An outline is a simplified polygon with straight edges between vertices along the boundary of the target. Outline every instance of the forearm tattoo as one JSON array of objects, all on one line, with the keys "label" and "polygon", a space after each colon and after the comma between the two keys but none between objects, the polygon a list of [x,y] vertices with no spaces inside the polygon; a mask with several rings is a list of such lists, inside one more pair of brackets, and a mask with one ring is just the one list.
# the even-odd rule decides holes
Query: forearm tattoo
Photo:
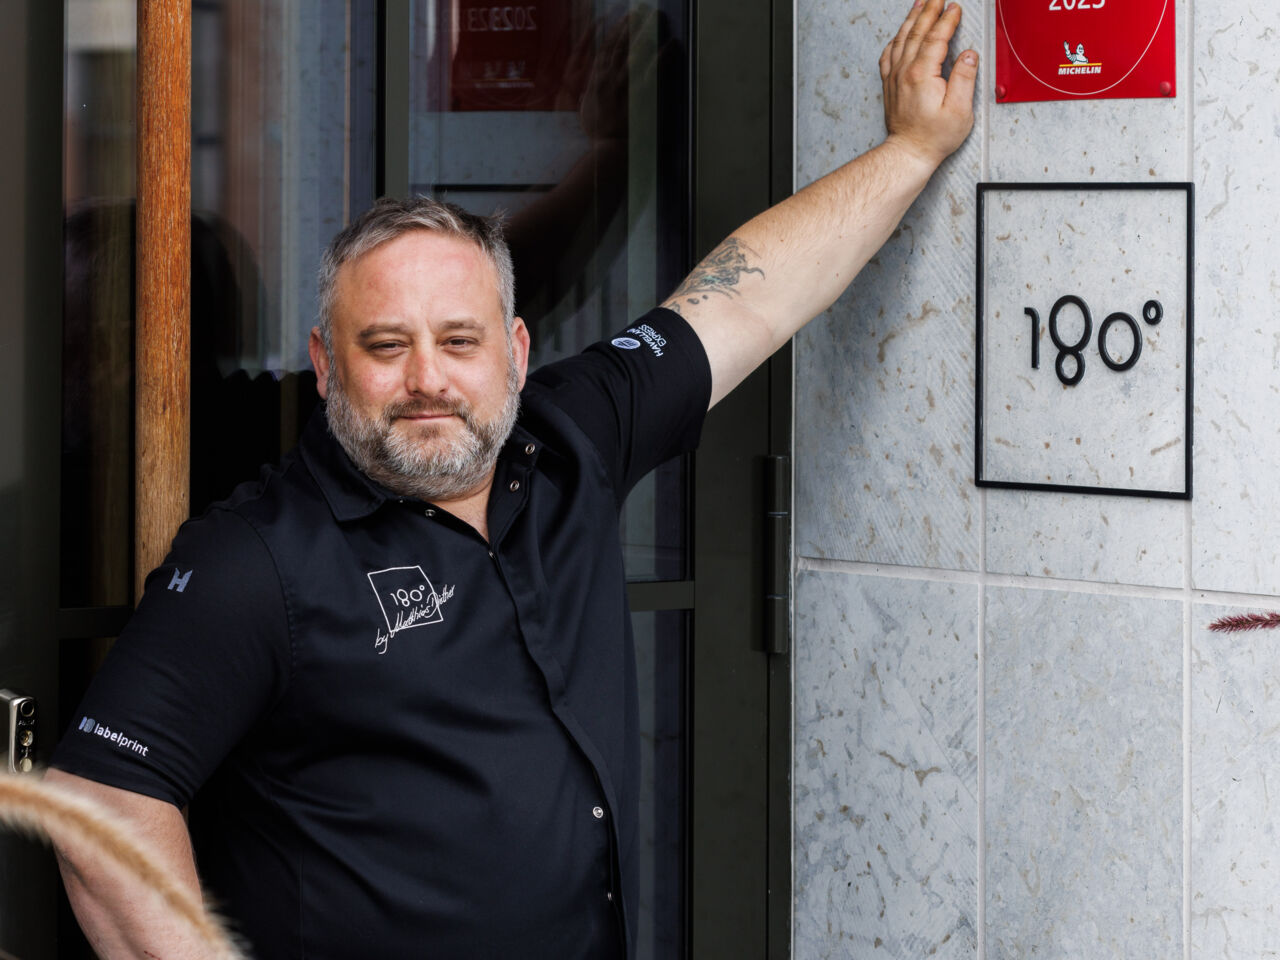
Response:
[{"label": "forearm tattoo", "polygon": [[757,254],[735,237],[729,237],[704,258],[672,294],[663,305],[678,313],[682,313],[682,306],[702,303],[714,293],[733,298],[741,295],[737,288],[739,281],[744,275],[753,273],[765,278],[764,270],[750,265],[750,258],[757,258]]}]

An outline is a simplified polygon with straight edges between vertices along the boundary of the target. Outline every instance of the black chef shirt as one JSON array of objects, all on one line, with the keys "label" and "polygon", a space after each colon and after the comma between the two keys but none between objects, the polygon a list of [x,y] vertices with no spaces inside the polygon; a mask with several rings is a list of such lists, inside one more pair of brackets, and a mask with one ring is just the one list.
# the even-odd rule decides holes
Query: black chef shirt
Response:
[{"label": "black chef shirt", "polygon": [[657,309],[611,340],[533,373],[523,393],[520,421],[499,457],[487,515],[491,542],[441,508],[390,494],[357,471],[316,415],[294,455],[181,529],[164,564],[150,575],[139,609],[92,685],[54,759],[54,766],[97,781],[190,807],[200,874],[258,957],[610,957],[630,955],[636,906],[638,743],[634,658],[617,525],[619,505],[635,482],[658,463],[695,446],[710,396],[710,371],[701,343],[679,315]]}]

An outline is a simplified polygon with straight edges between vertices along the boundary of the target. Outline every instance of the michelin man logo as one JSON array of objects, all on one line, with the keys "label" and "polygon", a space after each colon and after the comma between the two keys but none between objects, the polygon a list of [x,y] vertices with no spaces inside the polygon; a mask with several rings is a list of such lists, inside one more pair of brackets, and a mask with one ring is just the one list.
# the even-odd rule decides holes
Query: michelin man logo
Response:
[{"label": "michelin man logo", "polygon": [[1059,66],[1058,75],[1101,74],[1102,64],[1090,62],[1085,52],[1083,43],[1078,43],[1074,52],[1070,49],[1070,44],[1064,41],[1063,45],[1067,63]]}]

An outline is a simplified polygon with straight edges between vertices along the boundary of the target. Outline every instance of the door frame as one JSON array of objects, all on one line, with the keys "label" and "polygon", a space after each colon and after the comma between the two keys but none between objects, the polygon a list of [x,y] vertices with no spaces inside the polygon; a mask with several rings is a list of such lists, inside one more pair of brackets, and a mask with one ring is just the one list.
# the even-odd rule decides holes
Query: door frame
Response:
[{"label": "door frame", "polygon": [[[20,392],[20,403],[6,412],[18,422],[6,424],[3,435],[17,435],[4,456],[13,458],[18,468],[9,492],[18,538],[9,547],[12,563],[11,634],[0,634],[0,687],[18,688],[38,701],[37,752],[43,761],[59,733],[57,611],[59,596],[62,310],[63,245],[62,164],[63,118],[64,4],[27,0],[12,9],[6,65],[13,95],[1,111],[11,135],[3,159],[6,205],[12,218],[4,247],[5,274],[1,282],[14,338],[3,338],[11,351],[17,343],[21,369],[10,381]],[[0,832],[0,947],[28,960],[54,957],[59,883],[55,863],[47,848],[8,829]]]},{"label": "door frame", "polygon": [[[692,685],[691,957],[786,958],[792,953],[792,685],[789,602],[781,601],[784,613],[775,621],[765,595],[790,580],[789,459],[771,463],[769,457],[790,458],[792,413],[792,355],[789,343],[710,412],[696,459],[695,502],[695,601]],[[695,262],[744,221],[793,193],[793,120],[794,6],[785,0],[694,0],[692,230]],[[778,551],[766,555],[770,511],[783,514]],[[784,479],[781,491],[770,491],[770,474]]]}]

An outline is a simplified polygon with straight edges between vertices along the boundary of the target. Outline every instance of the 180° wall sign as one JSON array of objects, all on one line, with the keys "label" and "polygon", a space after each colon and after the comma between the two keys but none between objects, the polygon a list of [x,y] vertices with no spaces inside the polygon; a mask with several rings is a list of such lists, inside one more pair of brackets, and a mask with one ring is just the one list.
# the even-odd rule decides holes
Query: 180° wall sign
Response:
[{"label": "180\u00b0 wall sign", "polygon": [[978,201],[977,372],[974,481],[983,486],[1190,498],[1192,459],[1192,188],[1190,184],[980,184]]},{"label": "180\u00b0 wall sign", "polygon": [[[1087,303],[1079,296],[1069,294],[1058,297],[1049,313],[1047,331],[1058,351],[1054,367],[1060,381],[1066,386],[1074,386],[1082,380],[1085,369],[1084,349],[1089,342],[1093,329],[1092,313]],[[1098,331],[1097,351],[1106,366],[1116,372],[1123,372],[1132,368],[1141,356],[1142,344],[1142,333],[1133,315],[1118,311],[1107,315]],[[1079,313],[1083,329],[1073,344],[1066,342],[1060,328],[1060,313],[1066,306],[1074,306]],[[1124,360],[1117,360],[1108,347],[1109,334],[1114,324],[1126,325],[1130,332],[1130,346]],[[1032,327],[1030,367],[1039,370],[1041,323],[1039,312],[1033,307],[1024,307],[1024,313],[1030,318]],[[1158,300],[1148,300],[1140,311],[1146,323],[1153,326],[1159,323],[1163,317],[1163,308]],[[1073,362],[1072,373],[1066,373],[1068,359]]]}]

